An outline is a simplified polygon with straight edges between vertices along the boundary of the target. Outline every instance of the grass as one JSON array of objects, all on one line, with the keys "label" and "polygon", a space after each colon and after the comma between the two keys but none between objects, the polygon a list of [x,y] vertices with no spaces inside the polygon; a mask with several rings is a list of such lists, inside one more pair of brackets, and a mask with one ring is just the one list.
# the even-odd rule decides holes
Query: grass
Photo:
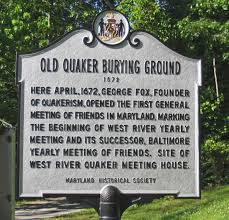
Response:
[{"label": "grass", "polygon": [[[168,197],[161,199],[154,200],[153,202],[145,205],[134,205],[127,209],[123,215],[121,220],[185,220],[229,220],[229,185],[211,189],[206,191],[202,193],[202,198],[198,200],[192,199],[175,199],[172,197]],[[47,220],[98,220],[98,216],[96,212],[92,209],[88,209],[83,211],[67,215],[60,217],[44,219]]]}]

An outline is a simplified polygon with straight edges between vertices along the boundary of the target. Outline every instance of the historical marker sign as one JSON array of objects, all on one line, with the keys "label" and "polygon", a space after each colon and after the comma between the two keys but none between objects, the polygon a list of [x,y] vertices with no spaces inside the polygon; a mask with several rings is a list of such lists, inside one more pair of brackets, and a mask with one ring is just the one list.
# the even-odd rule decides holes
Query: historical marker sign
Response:
[{"label": "historical marker sign", "polygon": [[38,52],[18,55],[17,65],[18,81],[20,88],[20,108],[19,193],[20,197],[41,197],[45,194],[98,194],[103,187],[110,184],[115,186],[124,193],[133,194],[175,194],[179,197],[199,197],[199,119],[198,88],[201,84],[201,62],[180,55],[169,49],[148,33],[137,31],[127,36],[129,29],[128,22],[117,12],[102,12],[94,23],[96,37],[90,31],[81,29],[72,32],[56,43]]}]

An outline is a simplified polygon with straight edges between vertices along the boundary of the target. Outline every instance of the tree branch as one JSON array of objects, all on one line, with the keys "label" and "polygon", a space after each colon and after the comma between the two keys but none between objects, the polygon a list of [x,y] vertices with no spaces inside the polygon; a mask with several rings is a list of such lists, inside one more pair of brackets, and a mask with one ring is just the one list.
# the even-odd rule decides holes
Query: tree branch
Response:
[{"label": "tree branch", "polygon": [[216,60],[214,56],[213,61],[213,69],[215,81],[216,93],[218,99],[219,96],[218,81],[217,79],[216,66]]},{"label": "tree branch", "polygon": [[14,128],[12,127],[14,126],[9,123],[1,119],[0,118],[0,123],[2,123],[5,127],[10,128]]}]

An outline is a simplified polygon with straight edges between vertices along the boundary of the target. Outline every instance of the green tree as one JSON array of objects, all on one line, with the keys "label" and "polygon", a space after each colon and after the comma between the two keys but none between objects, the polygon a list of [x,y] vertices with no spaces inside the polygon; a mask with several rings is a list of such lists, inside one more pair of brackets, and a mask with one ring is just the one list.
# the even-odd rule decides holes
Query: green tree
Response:
[{"label": "green tree", "polygon": [[123,0],[119,7],[120,10],[127,14],[131,22],[133,29],[143,29],[150,32],[161,41],[168,45],[170,48],[174,49],[184,55],[195,58],[202,58],[204,69],[204,83],[214,85],[213,74],[212,59],[216,57],[217,67],[217,72],[220,73],[221,78],[226,75],[229,61],[228,57],[229,51],[229,22],[228,18],[229,2],[226,0],[214,0],[210,1],[206,0],[186,0],[182,1],[176,0],[159,0],[155,1],[147,0]]},{"label": "green tree", "polygon": [[216,59],[217,67],[217,72],[219,75],[219,79],[223,79],[226,78],[227,71],[229,60],[229,21],[228,17],[229,3],[227,0],[215,0],[211,1],[203,0],[195,0],[190,7],[190,11],[189,15],[184,18],[177,23],[181,38],[186,42],[186,46],[184,49],[184,53],[192,56],[201,57],[204,63],[204,84],[213,84],[214,80],[213,69],[212,62],[214,57]]},{"label": "green tree", "polygon": [[[16,124],[18,106],[17,105],[17,92],[15,84],[15,72],[16,52],[30,52],[36,49],[43,47],[59,38],[66,33],[78,28],[92,28],[92,23],[94,18],[98,12],[104,9],[109,8],[105,0],[32,0],[28,1],[24,0],[11,0],[7,1],[0,1],[0,81],[0,119],[3,119],[13,124]],[[116,6],[121,0],[108,0],[112,6]]]},{"label": "green tree", "polygon": [[79,0],[78,1],[70,0],[63,1],[59,0],[32,0],[28,1],[22,0],[11,0],[7,1],[0,1],[0,80],[0,118],[14,124],[16,123],[17,113],[17,90],[15,84],[15,72],[16,52],[30,52],[34,50],[45,46],[60,37],[64,34],[76,28],[82,27],[91,28],[91,23],[98,11],[105,7],[104,3],[102,1],[90,0],[85,1]]}]

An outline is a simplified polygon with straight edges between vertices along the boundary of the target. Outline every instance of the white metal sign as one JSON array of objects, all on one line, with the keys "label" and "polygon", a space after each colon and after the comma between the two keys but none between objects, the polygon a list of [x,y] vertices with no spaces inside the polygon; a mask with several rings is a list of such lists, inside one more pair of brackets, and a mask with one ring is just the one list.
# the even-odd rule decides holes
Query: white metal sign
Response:
[{"label": "white metal sign", "polygon": [[131,194],[175,194],[179,197],[199,197],[199,107],[198,88],[201,84],[201,64],[200,60],[189,59],[172,51],[146,32],[134,32],[117,45],[108,46],[99,40],[89,31],[81,29],[70,33],[58,42],[42,50],[29,54],[18,55],[17,66],[17,79],[20,86],[20,123],[19,138],[20,142],[19,155],[20,159],[19,170],[19,196],[24,197],[41,197],[45,194],[98,194],[104,186],[110,184],[116,186],[121,192]]}]

